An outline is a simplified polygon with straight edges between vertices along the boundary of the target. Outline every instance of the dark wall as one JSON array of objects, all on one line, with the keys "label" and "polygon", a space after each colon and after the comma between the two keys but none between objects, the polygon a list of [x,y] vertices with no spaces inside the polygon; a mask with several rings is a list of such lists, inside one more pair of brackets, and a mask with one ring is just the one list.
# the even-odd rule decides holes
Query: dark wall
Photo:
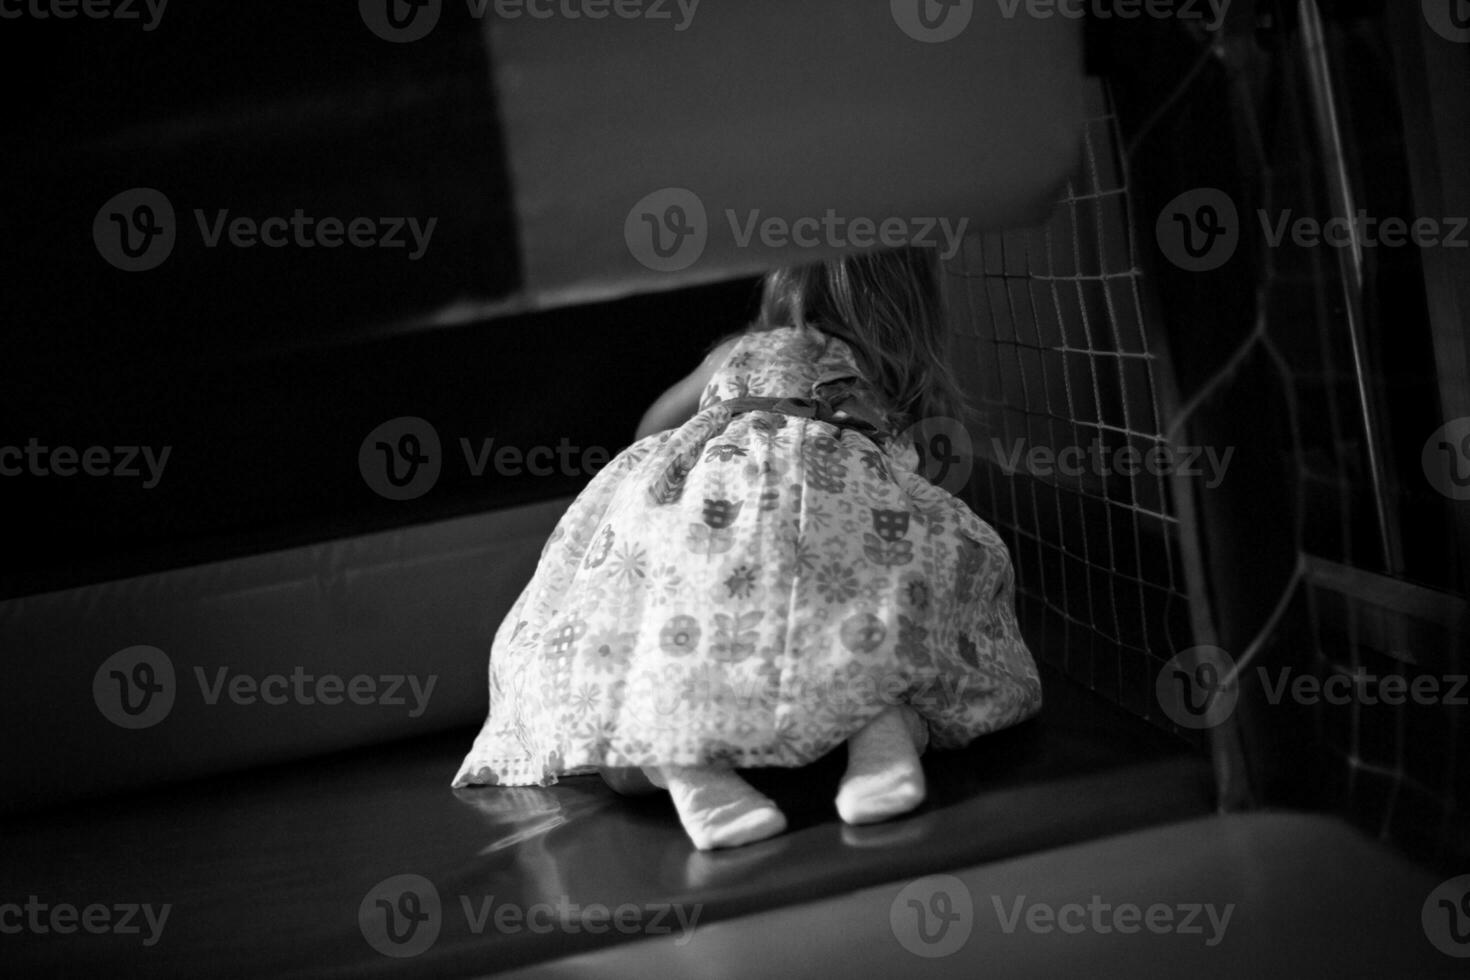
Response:
[{"label": "dark wall", "polygon": [[[369,31],[355,3],[170,3],[151,31],[141,2],[138,21],[22,17],[0,21],[0,71],[10,92],[0,164],[0,467],[13,471],[19,460],[5,450],[46,447],[40,465],[0,479],[5,538],[0,597],[22,594],[574,492],[591,474],[578,457],[549,476],[470,475],[458,443],[618,449],[627,443],[646,404],[696,362],[709,340],[739,325],[750,312],[751,286],[742,282],[576,309],[484,320],[472,311],[502,306],[521,289],[516,227],[486,44],[474,19],[447,15],[428,38],[392,45]],[[443,474],[430,492],[395,502],[374,493],[358,468],[358,450],[369,431],[402,415],[425,418],[443,439]],[[370,219],[377,242],[394,233],[405,247],[299,246],[211,247],[199,223],[295,216],[314,221]],[[146,268],[126,272],[108,261],[126,228],[139,248],[163,215],[137,188],[157,190],[174,212],[172,251],[145,251]],[[116,468],[131,460],[139,476],[58,476],[50,451],[60,447],[67,470],[98,446]],[[144,448],[169,455],[157,485],[148,489]],[[434,230],[415,258],[410,221]]]},{"label": "dark wall", "polygon": [[[590,448],[614,453],[631,442],[638,419],[654,398],[696,364],[710,341],[746,322],[755,294],[753,282],[739,283],[376,339],[348,340],[312,349],[182,368],[166,354],[121,371],[86,358],[67,384],[35,387],[0,418],[0,446],[23,446],[33,437],[48,447],[137,446],[171,450],[156,486],[148,489],[146,457],[134,461],[140,478],[22,475],[1,480],[8,542],[0,591],[14,595],[574,493],[600,464]],[[442,472],[434,487],[415,499],[395,501],[376,494],[359,470],[359,448],[374,428],[406,415],[431,423],[442,444]],[[553,474],[539,476],[513,464],[475,477],[462,451],[462,438],[480,455],[487,439],[525,451],[541,445],[559,453]],[[6,390],[25,372],[24,361],[5,360]]]}]

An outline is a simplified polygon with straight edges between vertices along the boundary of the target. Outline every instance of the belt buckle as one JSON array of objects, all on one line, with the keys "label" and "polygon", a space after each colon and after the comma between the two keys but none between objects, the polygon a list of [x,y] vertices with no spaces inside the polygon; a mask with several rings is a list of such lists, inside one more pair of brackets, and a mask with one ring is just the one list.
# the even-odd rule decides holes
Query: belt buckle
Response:
[{"label": "belt buckle", "polygon": [[776,401],[772,407],[774,411],[801,417],[823,419],[822,410],[826,409],[828,415],[832,414],[830,407],[820,399],[816,399],[800,397],[786,397]]}]

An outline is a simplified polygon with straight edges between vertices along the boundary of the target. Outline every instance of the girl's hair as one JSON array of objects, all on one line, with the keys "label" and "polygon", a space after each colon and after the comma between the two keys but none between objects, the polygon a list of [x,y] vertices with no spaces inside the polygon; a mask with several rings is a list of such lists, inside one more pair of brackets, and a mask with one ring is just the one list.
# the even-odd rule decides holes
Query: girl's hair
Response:
[{"label": "girl's hair", "polygon": [[857,253],[821,262],[773,271],[764,278],[759,321],[752,329],[789,325],[822,330],[848,341],[865,376],[886,400],[890,423],[897,432],[922,418],[947,417],[963,420],[966,401],[948,365],[946,319],[939,278],[939,264],[931,249],[906,248]]}]

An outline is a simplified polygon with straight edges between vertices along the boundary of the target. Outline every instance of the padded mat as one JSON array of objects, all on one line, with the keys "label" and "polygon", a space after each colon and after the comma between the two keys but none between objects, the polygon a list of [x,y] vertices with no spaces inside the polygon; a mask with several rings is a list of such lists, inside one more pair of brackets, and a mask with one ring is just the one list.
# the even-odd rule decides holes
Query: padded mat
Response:
[{"label": "padded mat", "polygon": [[[894,882],[826,900],[698,928],[689,940],[651,939],[515,973],[515,977],[602,978],[781,976],[984,978],[1040,977],[1337,978],[1464,977],[1465,963],[1434,948],[1420,922],[1421,909],[1436,885],[1435,879],[1336,819],[1298,814],[1254,814],[1203,818],[955,872],[948,881]],[[943,912],[941,893],[950,896],[948,929],[927,923],[932,945],[919,938],[909,901]],[[1151,929],[1122,911],[1129,905],[1155,915]],[[1055,910],[1055,920],[1031,909]],[[1030,929],[1018,909],[1037,923]]]},{"label": "padded mat", "polygon": [[[918,875],[959,868],[1206,813],[1212,804],[1208,763],[1120,709],[1047,674],[1047,704],[1039,718],[958,751],[928,756],[931,798],[915,815],[886,824],[850,829],[837,820],[831,802],[843,762],[841,750],[805,770],[755,770],[750,777],[786,809],[792,829],[782,837],[731,852],[700,853],[691,849],[665,796],[617,798],[595,777],[571,779],[548,789],[447,788],[473,729],[10,819],[0,826],[8,853],[0,879],[0,904],[35,900],[50,909],[105,907],[117,923],[128,905],[170,906],[169,916],[152,934],[142,911],[130,915],[135,932],[0,934],[0,952],[14,975],[384,975],[471,976],[583,952],[633,938],[634,929],[595,934],[579,927],[578,911],[542,932],[482,916],[499,906],[635,906],[646,923],[669,902],[699,908],[698,926]],[[380,883],[402,875],[417,875],[430,887],[416,913],[426,925],[417,944],[385,945]],[[390,888],[392,909],[414,913]]]},{"label": "padded mat", "polygon": [[[7,683],[17,693],[0,716],[0,739],[28,750],[0,754],[0,812],[30,810],[155,784],[344,751],[479,723],[486,713],[486,656],[496,629],[533,573],[542,548],[569,501],[553,500],[350,537],[0,602],[0,631],[9,652]],[[121,650],[150,646],[163,691],[161,718],[144,728],[119,728],[120,688],[104,687],[108,702],[97,694],[96,677]],[[299,673],[312,679],[385,678],[371,702],[324,704],[302,697],[258,699],[221,696],[224,679],[290,678]]]}]

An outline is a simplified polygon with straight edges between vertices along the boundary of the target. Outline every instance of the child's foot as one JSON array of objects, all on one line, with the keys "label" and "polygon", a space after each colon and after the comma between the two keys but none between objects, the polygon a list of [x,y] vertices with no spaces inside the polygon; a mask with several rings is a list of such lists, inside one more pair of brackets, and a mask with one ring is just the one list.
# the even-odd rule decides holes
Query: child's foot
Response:
[{"label": "child's foot", "polygon": [[927,727],[914,711],[906,706],[895,706],[887,709],[848,740],[848,764],[835,802],[841,819],[850,824],[874,823],[911,811],[922,802],[926,794],[926,782],[918,754],[927,743]]},{"label": "child's foot", "polygon": [[668,788],[683,826],[698,850],[734,847],[773,837],[786,829],[786,818],[776,805],[728,768],[671,766],[644,770],[654,784]]}]

